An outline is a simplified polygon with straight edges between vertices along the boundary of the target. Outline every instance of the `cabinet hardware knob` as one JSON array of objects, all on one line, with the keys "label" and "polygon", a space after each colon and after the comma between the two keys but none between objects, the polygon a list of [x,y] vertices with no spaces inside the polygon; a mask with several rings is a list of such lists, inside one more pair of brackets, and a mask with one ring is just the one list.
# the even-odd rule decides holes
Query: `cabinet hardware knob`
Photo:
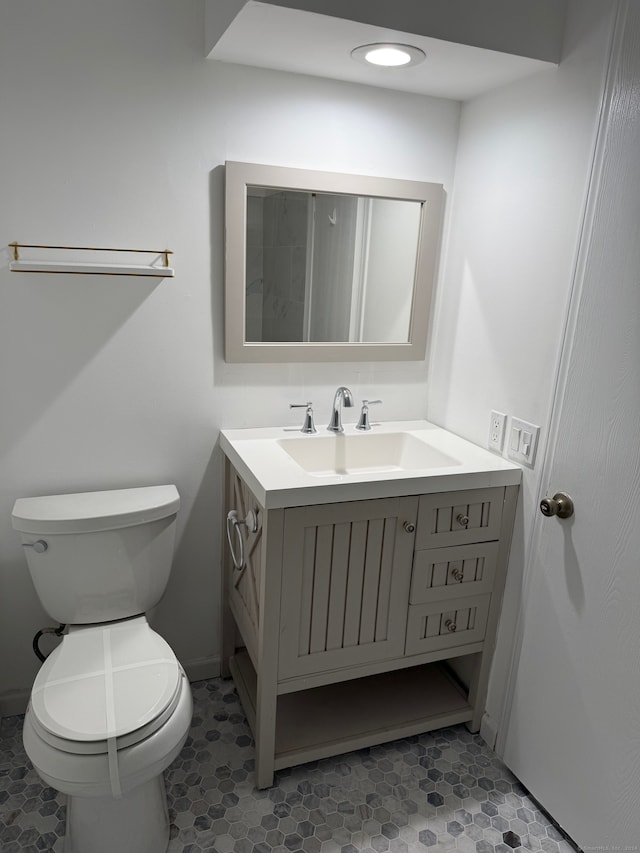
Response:
[{"label": "cabinet hardware knob", "polygon": [[467,526],[469,522],[469,518],[467,515],[459,514],[458,513],[456,521],[462,526],[466,527]]},{"label": "cabinet hardware knob", "polygon": [[551,498],[544,498],[540,504],[540,509],[543,515],[547,517],[557,516],[562,519],[571,517],[574,513],[574,503],[570,496],[565,493],[559,492]]},{"label": "cabinet hardware knob", "polygon": [[451,573],[453,577],[456,581],[461,582],[463,581],[463,572],[458,569],[459,568],[456,568],[452,569]]},{"label": "cabinet hardware knob", "polygon": [[445,626],[448,631],[451,632],[455,632],[457,627],[455,622],[451,619],[447,619],[445,622]]},{"label": "cabinet hardware knob", "polygon": [[406,532],[411,533],[415,532],[415,524],[411,522],[407,521],[405,521],[403,525],[403,527]]}]

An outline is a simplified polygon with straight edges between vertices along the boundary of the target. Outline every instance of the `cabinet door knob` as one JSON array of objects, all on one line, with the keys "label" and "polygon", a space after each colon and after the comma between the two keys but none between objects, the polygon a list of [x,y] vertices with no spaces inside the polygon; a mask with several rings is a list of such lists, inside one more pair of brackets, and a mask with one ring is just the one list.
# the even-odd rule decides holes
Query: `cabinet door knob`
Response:
[{"label": "cabinet door knob", "polygon": [[447,619],[445,622],[445,626],[448,631],[451,632],[455,632],[457,627],[455,622],[451,619]]},{"label": "cabinet door knob", "polygon": [[455,568],[453,568],[451,572],[452,575],[454,579],[458,582],[462,582],[463,580],[463,572],[459,570],[461,569]]},{"label": "cabinet door knob", "polygon": [[456,519],[458,523],[462,526],[466,527],[468,525],[469,521],[469,517],[466,515],[462,514],[458,514]]},{"label": "cabinet door knob", "polygon": [[407,521],[405,521],[403,525],[404,530],[409,533],[411,533],[415,532],[415,524],[411,522]]}]

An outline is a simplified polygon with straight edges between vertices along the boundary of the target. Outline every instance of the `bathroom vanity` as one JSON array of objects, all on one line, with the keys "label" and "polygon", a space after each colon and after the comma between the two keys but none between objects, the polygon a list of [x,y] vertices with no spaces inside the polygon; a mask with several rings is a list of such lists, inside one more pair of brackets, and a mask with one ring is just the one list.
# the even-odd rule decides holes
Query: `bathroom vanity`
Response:
[{"label": "bathroom vanity", "polygon": [[302,435],[289,429],[224,430],[220,440],[225,457],[225,521],[228,531],[225,554],[223,674],[232,675],[255,737],[257,785],[263,788],[272,785],[274,770],[464,721],[473,732],[480,726],[505,577],[521,471],[516,466],[425,421],[379,424],[367,434],[348,426],[343,434]]}]

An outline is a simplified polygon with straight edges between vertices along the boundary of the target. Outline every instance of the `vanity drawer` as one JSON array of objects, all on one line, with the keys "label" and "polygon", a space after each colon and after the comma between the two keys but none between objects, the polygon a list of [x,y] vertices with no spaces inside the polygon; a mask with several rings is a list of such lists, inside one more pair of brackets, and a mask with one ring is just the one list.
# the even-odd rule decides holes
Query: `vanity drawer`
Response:
[{"label": "vanity drawer", "polygon": [[491,595],[487,595],[456,599],[455,602],[438,601],[409,606],[405,654],[416,654],[442,650],[472,643],[481,642],[484,638]]},{"label": "vanity drawer", "polygon": [[425,495],[420,497],[415,542],[415,549],[437,548],[483,541],[495,540],[499,538],[504,496],[504,487],[487,488]]},{"label": "vanity drawer", "polygon": [[449,600],[491,592],[497,559],[499,542],[484,542],[467,545],[415,551],[410,594],[410,604],[418,604],[441,600]]}]

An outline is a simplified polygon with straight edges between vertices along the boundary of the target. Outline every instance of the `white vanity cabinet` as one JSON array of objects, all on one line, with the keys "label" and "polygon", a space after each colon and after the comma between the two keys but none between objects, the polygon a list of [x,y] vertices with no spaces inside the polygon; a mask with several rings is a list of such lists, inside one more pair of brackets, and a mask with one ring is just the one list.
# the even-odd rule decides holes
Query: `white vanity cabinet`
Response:
[{"label": "white vanity cabinet", "polygon": [[232,674],[256,740],[256,773],[258,787],[271,786],[274,770],[464,721],[475,732],[481,720],[513,526],[519,478],[513,465],[507,477],[483,477],[491,486],[342,501],[334,499],[325,503],[265,507],[227,457],[225,515],[233,509],[242,520],[250,509],[257,513],[257,531],[242,525],[231,536],[243,536],[245,567],[234,570],[229,548],[225,547],[223,674]]}]

